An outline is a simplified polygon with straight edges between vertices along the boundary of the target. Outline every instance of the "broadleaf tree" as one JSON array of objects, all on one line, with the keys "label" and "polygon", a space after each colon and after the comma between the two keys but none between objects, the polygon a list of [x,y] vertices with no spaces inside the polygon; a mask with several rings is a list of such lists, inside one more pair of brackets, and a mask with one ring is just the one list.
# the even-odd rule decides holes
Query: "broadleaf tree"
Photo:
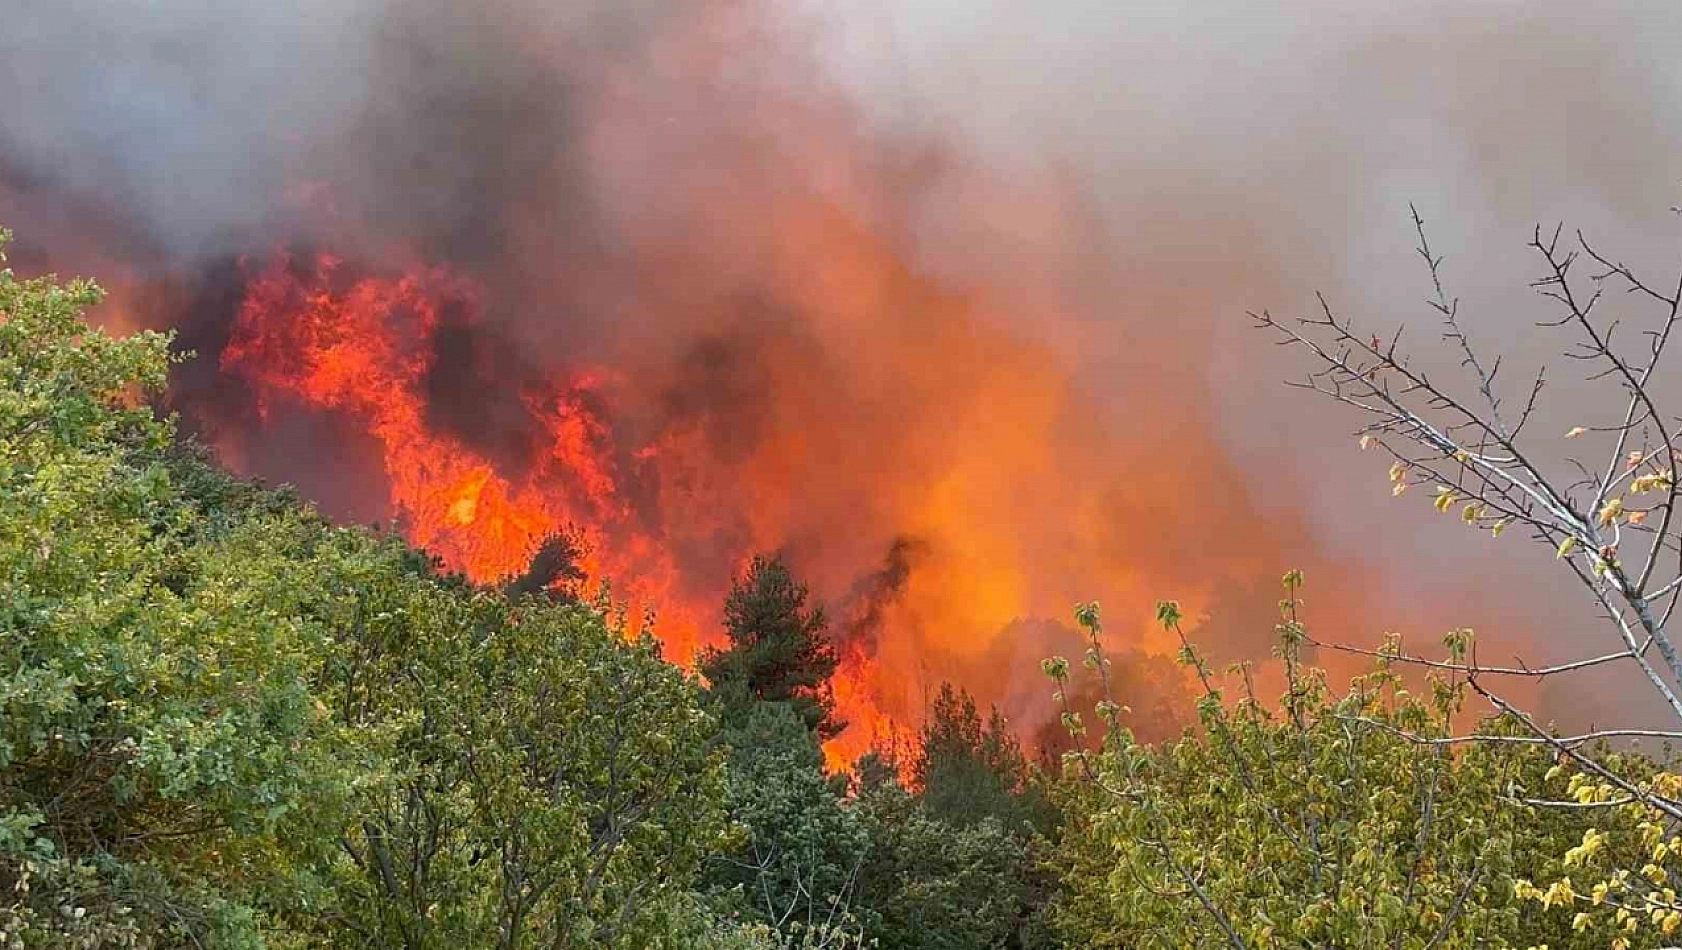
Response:
[{"label": "broadleaf tree", "polygon": [[[1399,653],[1392,661],[1459,676],[1492,710],[1525,726],[1528,742],[1546,743],[1568,766],[1571,795],[1553,807],[1575,809],[1584,789],[1610,788],[1611,800],[1630,799],[1660,828],[1682,823],[1682,787],[1594,752],[1599,740],[1682,739],[1682,653],[1671,628],[1682,593],[1682,487],[1675,472],[1682,457],[1682,421],[1667,401],[1682,313],[1682,276],[1653,277],[1603,250],[1580,231],[1536,227],[1529,244],[1541,271],[1531,285],[1545,303],[1534,321],[1540,332],[1558,334],[1557,361],[1580,378],[1562,398],[1551,399],[1550,368],[1544,363],[1514,379],[1509,358],[1474,340],[1478,326],[1445,286],[1444,258],[1431,248],[1421,215],[1412,216],[1428,281],[1427,307],[1460,374],[1446,378],[1430,371],[1404,341],[1405,323],[1392,330],[1362,327],[1320,297],[1317,313],[1291,321],[1256,313],[1257,323],[1309,357],[1314,368],[1298,385],[1360,416],[1359,446],[1390,461],[1391,494],[1427,493],[1436,512],[1454,516],[1470,530],[1529,537],[1535,555],[1583,593],[1600,635],[1575,637],[1581,651],[1554,663],[1488,663],[1469,650],[1440,657]],[[1578,676],[1589,670],[1623,673],[1647,689],[1666,712],[1667,723],[1616,723],[1574,736],[1558,736],[1539,712],[1513,701],[1506,684]],[[1651,888],[1624,890],[1634,909],[1594,901],[1578,924],[1587,928],[1596,916],[1612,916],[1625,943],[1647,922],[1670,934],[1682,927],[1682,879],[1658,862],[1621,868],[1626,882],[1651,881]],[[1553,888],[1548,903],[1578,906],[1572,887]],[[1329,641],[1326,648],[1371,655],[1371,646]],[[1601,859],[1641,848],[1597,849]],[[1548,789],[1535,788],[1531,800],[1546,800]]]},{"label": "broadleaf tree", "polygon": [[[1063,883],[1053,914],[1067,942],[1081,946],[1142,948],[1330,946],[1374,950],[1500,946],[1594,946],[1523,898],[1519,882],[1558,871],[1561,855],[1595,820],[1578,811],[1537,814],[1509,800],[1513,789],[1539,783],[1555,761],[1542,743],[1457,744],[1453,727],[1467,692],[1463,682],[1433,681],[1423,693],[1413,693],[1387,659],[1339,695],[1300,655],[1307,629],[1298,617],[1300,574],[1287,578],[1279,653],[1288,688],[1276,702],[1256,695],[1247,666],[1217,674],[1185,635],[1178,606],[1164,601],[1158,617],[1182,642],[1181,658],[1200,684],[1200,731],[1155,747],[1137,743],[1126,726],[1125,697],[1108,696],[1099,703],[1099,746],[1069,753],[1070,782],[1063,787],[1066,822],[1057,860]],[[1100,682],[1109,680],[1098,606],[1088,603],[1076,615],[1091,636],[1085,665]],[[1052,657],[1043,664],[1061,700],[1076,678],[1066,658]],[[1506,719],[1485,724],[1489,735],[1522,736],[1522,725]],[[1075,734],[1085,734],[1088,724],[1071,708],[1064,721]]]}]

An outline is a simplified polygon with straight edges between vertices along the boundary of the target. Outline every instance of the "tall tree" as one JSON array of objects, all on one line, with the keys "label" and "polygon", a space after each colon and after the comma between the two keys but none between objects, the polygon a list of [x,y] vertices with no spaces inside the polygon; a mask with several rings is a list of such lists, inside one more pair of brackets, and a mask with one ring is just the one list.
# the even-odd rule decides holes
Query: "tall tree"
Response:
[{"label": "tall tree", "polygon": [[781,559],[756,556],[745,574],[737,580],[726,600],[724,618],[729,645],[721,649],[710,649],[702,655],[700,669],[729,708],[747,701],[787,703],[821,740],[837,735],[846,724],[835,718],[829,682],[838,664],[837,654],[826,636],[827,619],[821,605],[809,604],[809,588],[796,580]]}]

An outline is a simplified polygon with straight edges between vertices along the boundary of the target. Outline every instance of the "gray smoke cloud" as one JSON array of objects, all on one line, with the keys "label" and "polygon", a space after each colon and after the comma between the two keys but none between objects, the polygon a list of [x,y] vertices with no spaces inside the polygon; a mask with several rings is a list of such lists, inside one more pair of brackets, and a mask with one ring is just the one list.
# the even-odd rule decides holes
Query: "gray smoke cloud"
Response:
[{"label": "gray smoke cloud", "polygon": [[[921,271],[962,284],[984,282],[1004,299],[1053,297],[1069,323],[1043,327],[1007,313],[998,318],[1071,354],[1086,386],[1111,401],[1093,427],[1126,436],[1170,423],[1128,417],[1139,394],[1159,382],[1204,407],[1247,484],[1261,520],[1301,518],[1303,548],[1374,569],[1373,610],[1422,626],[1481,622],[1535,636],[1541,660],[1595,622],[1580,600],[1534,578],[1548,567],[1516,551],[1469,547],[1415,512],[1371,503],[1383,488],[1381,467],[1350,454],[1346,419],[1276,385],[1301,367],[1246,329],[1245,308],[1303,309],[1315,288],[1379,324],[1429,319],[1405,209],[1418,202],[1481,342],[1536,362],[1550,349],[1533,331],[1524,245],[1533,222],[1563,219],[1591,231],[1633,264],[1662,268],[1673,253],[1682,150],[1682,7],[1658,0],[1601,3],[1299,3],[1284,11],[1231,0],[1133,3],[903,0],[719,2],[697,11],[662,2],[335,0],[265,3],[217,0],[11,0],[0,13],[0,218],[37,244],[93,242],[95,256],[164,267],[320,228],[294,201],[299,182],[330,181],[350,223],[472,268],[545,311],[570,313],[581,346],[662,348],[660,274],[620,262],[616,250],[703,244],[725,276],[757,245],[714,211],[735,202],[746,220],[775,213],[779,193],[871,194],[864,216],[886,226]],[[553,339],[554,321],[513,320],[509,334],[529,344]],[[842,162],[822,143],[833,132],[847,142]],[[858,185],[885,167],[889,186]]]},{"label": "gray smoke cloud", "polygon": [[[1552,405],[1539,424],[1563,430],[1592,406],[1590,392],[1556,356],[1563,339],[1534,328],[1549,313],[1526,287],[1537,265],[1524,246],[1537,222],[1568,221],[1649,274],[1674,274],[1677,250],[1676,203],[1682,188],[1682,68],[1668,40],[1682,29],[1682,9],[1666,3],[1305,3],[1282,9],[1238,2],[982,3],[795,3],[791,29],[815,37],[824,62],[885,134],[938,134],[1007,174],[1063,169],[1078,179],[1102,226],[1082,237],[1105,242],[1104,259],[1124,274],[1136,260],[1177,273],[1238,273],[1214,299],[1190,286],[1140,307],[1123,284],[1088,316],[1115,322],[1121,340],[1130,324],[1177,322],[1206,341],[1191,372],[1204,372],[1225,438],[1273,511],[1305,510],[1314,535],[1342,558],[1371,565],[1382,582],[1364,639],[1393,624],[1428,644],[1435,633],[1400,618],[1523,631],[1527,657],[1563,658],[1602,633],[1585,597],[1537,578],[1550,568],[1528,552],[1467,543],[1455,527],[1422,522],[1413,507],[1377,504],[1385,473],[1350,452],[1351,417],[1276,385],[1304,365],[1270,350],[1241,317],[1246,308],[1306,311],[1317,288],[1377,330],[1409,322],[1414,343],[1432,343],[1437,325],[1422,302],[1429,288],[1414,247],[1407,204],[1418,204],[1478,344],[1511,357],[1511,381],[1544,361],[1553,365]],[[1555,706],[1563,714],[1605,715],[1621,706],[1610,680],[1584,680],[1563,688],[1583,692]],[[974,250],[996,222],[979,222],[965,234],[948,266],[997,266]],[[963,217],[962,204],[938,201],[926,210],[930,233]],[[1423,355],[1449,379],[1455,362],[1428,348]],[[1090,367],[1099,379],[1115,369],[1100,358]]]},{"label": "gray smoke cloud", "polygon": [[377,7],[321,1],[279,5],[218,3],[213,0],[174,0],[164,3],[116,3],[103,0],[15,0],[5,14],[0,71],[12,102],[0,130],[5,160],[13,176],[123,206],[174,251],[196,251],[232,232],[261,224],[272,215],[287,169],[317,144],[343,134],[366,101],[369,82],[366,52]]}]

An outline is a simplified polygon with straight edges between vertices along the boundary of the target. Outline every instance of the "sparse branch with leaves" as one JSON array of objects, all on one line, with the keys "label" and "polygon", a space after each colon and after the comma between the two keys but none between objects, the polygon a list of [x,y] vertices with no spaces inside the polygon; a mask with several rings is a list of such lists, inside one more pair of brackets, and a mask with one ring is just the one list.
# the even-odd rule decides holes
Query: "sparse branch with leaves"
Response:
[{"label": "sparse branch with leaves", "polygon": [[[1258,324],[1279,333],[1282,343],[1307,350],[1316,366],[1298,385],[1357,410],[1365,419],[1359,433],[1361,448],[1381,450],[1393,459],[1390,474],[1397,496],[1420,484],[1434,487],[1433,507],[1498,535],[1515,525],[1525,526],[1588,591],[1622,648],[1547,667],[1496,667],[1401,656],[1397,658],[1477,677],[1518,676],[1538,678],[1621,661],[1633,663],[1676,715],[1682,718],[1682,700],[1671,683],[1682,675],[1682,657],[1667,626],[1682,590],[1682,539],[1677,538],[1676,416],[1662,413],[1652,385],[1666,358],[1682,299],[1682,279],[1666,294],[1623,264],[1602,255],[1579,233],[1572,248],[1562,243],[1561,230],[1534,233],[1531,245],[1545,268],[1533,285],[1555,310],[1537,326],[1565,331],[1562,358],[1585,365],[1587,381],[1609,391],[1603,419],[1588,419],[1548,438],[1530,431],[1547,381],[1542,369],[1522,389],[1523,405],[1516,415],[1508,411],[1500,378],[1502,359],[1483,356],[1464,331],[1460,303],[1443,289],[1440,257],[1431,252],[1422,218],[1413,218],[1434,293],[1428,304],[1441,321],[1443,340],[1453,348],[1477,397],[1470,400],[1418,368],[1401,345],[1401,330],[1387,338],[1368,336],[1321,298],[1317,315],[1292,321],[1257,313]],[[1619,285],[1650,313],[1635,342],[1623,345],[1635,317],[1606,314],[1605,294]],[[1566,444],[1596,445],[1600,453],[1571,453]],[[1599,268],[1583,276],[1585,261]]]},{"label": "sparse branch with leaves", "polygon": [[[1676,369],[1672,352],[1682,301],[1682,272],[1658,282],[1597,248],[1584,234],[1536,228],[1529,245],[1541,267],[1531,286],[1545,303],[1534,325],[1559,335],[1558,360],[1582,378],[1572,403],[1543,406],[1550,378],[1545,366],[1516,385],[1506,385],[1503,357],[1479,350],[1467,332],[1460,301],[1445,291],[1441,257],[1432,250],[1423,220],[1415,210],[1413,221],[1432,290],[1426,302],[1462,372],[1448,379],[1432,376],[1403,344],[1403,331],[1376,336],[1319,297],[1317,313],[1294,320],[1251,314],[1282,343],[1308,353],[1314,366],[1296,385],[1354,410],[1361,418],[1359,445],[1388,455],[1394,495],[1429,485],[1434,508],[1496,535],[1521,526],[1588,595],[1610,643],[1548,666],[1484,664],[1468,635],[1446,660],[1405,653],[1394,641],[1377,651],[1346,643],[1311,641],[1320,646],[1457,676],[1506,721],[1520,724],[1527,735],[1434,737],[1435,744],[1529,741],[1550,749],[1571,781],[1565,797],[1536,795],[1531,806],[1626,808],[1651,820],[1641,834],[1655,856],[1670,846],[1682,817],[1681,785],[1671,776],[1627,767],[1631,760],[1605,753],[1603,741],[1638,736],[1674,740],[1679,732],[1665,729],[1603,729],[1567,738],[1505,696],[1500,685],[1516,677],[1538,680],[1616,664],[1632,666],[1682,725],[1682,654],[1670,625],[1682,592],[1682,525],[1678,524],[1677,462],[1682,461],[1682,417],[1664,408],[1659,384]],[[1625,868],[1610,876],[1592,903],[1634,901],[1617,912],[1615,946],[1626,945],[1638,918],[1669,935],[1682,926],[1666,863],[1656,856],[1637,874]],[[1558,886],[1530,895],[1560,903]],[[1564,419],[1556,431],[1539,431],[1542,418]],[[1579,930],[1596,925],[1590,914],[1577,922]],[[1565,879],[1566,905],[1576,897]]]}]

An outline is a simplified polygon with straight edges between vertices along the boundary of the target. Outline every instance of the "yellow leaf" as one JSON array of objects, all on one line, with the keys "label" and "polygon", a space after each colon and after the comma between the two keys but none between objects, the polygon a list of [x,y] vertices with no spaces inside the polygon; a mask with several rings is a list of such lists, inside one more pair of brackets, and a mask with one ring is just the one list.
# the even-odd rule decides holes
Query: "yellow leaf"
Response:
[{"label": "yellow leaf", "polygon": [[1577,426],[1569,430],[1564,437],[1567,439],[1574,439],[1579,437],[1587,431],[1585,427]]},{"label": "yellow leaf", "polygon": [[1562,559],[1570,555],[1572,551],[1576,548],[1578,542],[1575,537],[1567,536],[1560,544],[1556,552],[1556,559]]},{"label": "yellow leaf", "polygon": [[1389,471],[1390,480],[1393,482],[1401,482],[1405,476],[1406,469],[1404,465],[1401,461],[1396,461],[1391,467]]},{"label": "yellow leaf", "polygon": [[1605,503],[1598,515],[1598,521],[1601,527],[1611,526],[1622,515],[1624,504],[1622,498],[1613,498]]},{"label": "yellow leaf", "polygon": [[1362,451],[1368,450],[1374,445],[1376,441],[1372,435],[1363,435],[1359,441],[1359,446]]}]

